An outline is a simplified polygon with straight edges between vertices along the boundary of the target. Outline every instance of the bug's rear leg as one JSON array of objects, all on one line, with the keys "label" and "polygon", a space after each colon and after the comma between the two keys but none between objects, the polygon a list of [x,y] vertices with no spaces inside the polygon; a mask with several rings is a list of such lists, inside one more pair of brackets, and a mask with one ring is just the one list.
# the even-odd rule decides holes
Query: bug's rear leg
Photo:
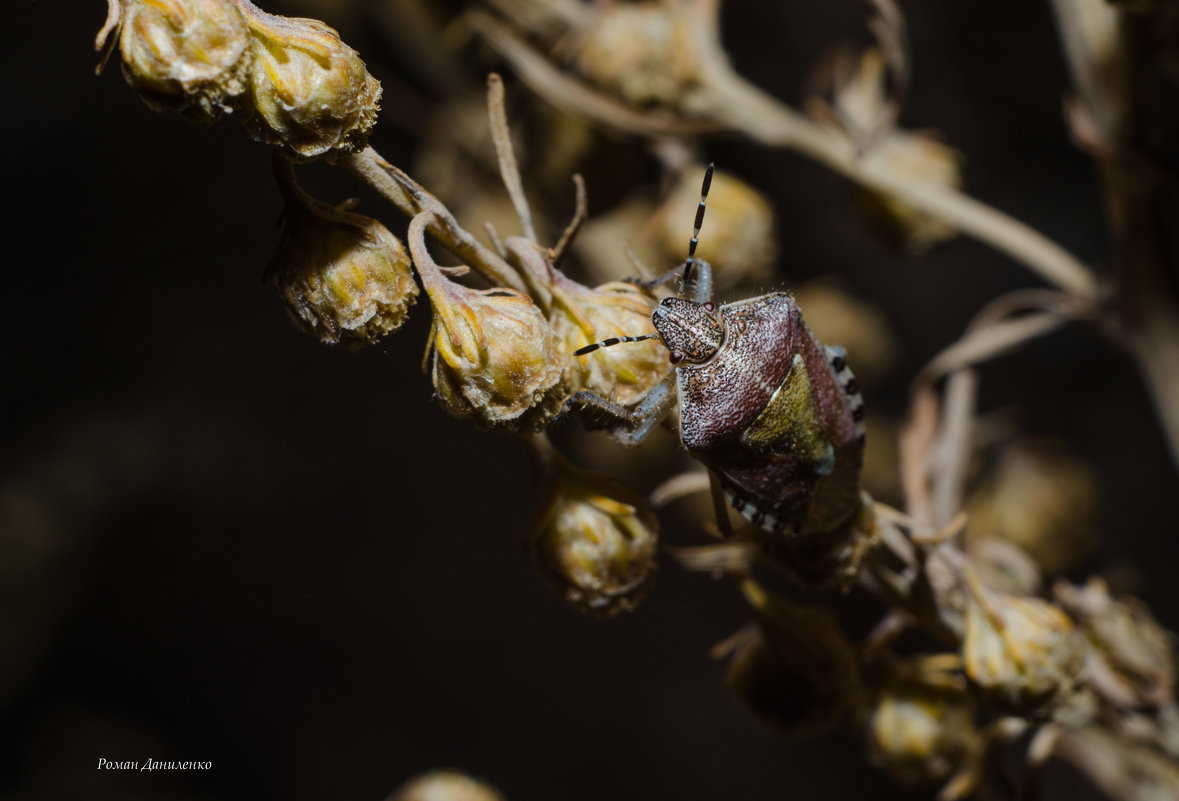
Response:
[{"label": "bug's rear leg", "polygon": [[563,417],[567,414],[574,414],[606,425],[617,439],[625,445],[636,445],[644,440],[665,416],[674,398],[671,389],[674,373],[652,389],[637,407],[629,409],[587,390],[575,392],[565,401],[558,417]]},{"label": "bug's rear leg", "polygon": [[731,541],[734,537],[734,531],[728,513],[728,505],[719,479],[713,470],[708,471],[710,493],[713,504],[713,509],[717,525],[723,539]]}]

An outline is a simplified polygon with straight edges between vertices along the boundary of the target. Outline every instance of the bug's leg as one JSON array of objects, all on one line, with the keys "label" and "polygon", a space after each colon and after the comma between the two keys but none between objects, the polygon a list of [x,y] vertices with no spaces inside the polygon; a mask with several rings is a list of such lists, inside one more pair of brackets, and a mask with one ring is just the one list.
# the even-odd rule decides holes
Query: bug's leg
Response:
[{"label": "bug's leg", "polygon": [[697,260],[694,272],[692,292],[692,300],[702,304],[712,299],[712,274],[710,265],[706,262]]},{"label": "bug's leg", "polygon": [[[703,303],[711,300],[712,292],[712,280],[711,267],[707,262],[696,260],[690,283],[690,291],[691,299],[698,303]],[[650,291],[683,276],[684,270],[683,266],[678,266],[652,279],[628,278],[623,280],[629,283],[636,284]]]},{"label": "bug's leg", "polygon": [[717,525],[723,538],[728,541],[734,537],[734,531],[729,518],[727,502],[719,480],[715,473],[710,470],[708,474],[709,478],[709,484]]},{"label": "bug's leg", "polygon": [[683,265],[677,265],[677,266],[651,279],[647,279],[636,277],[630,277],[622,279],[624,282],[638,285],[650,291],[681,277],[683,273]]},{"label": "bug's leg", "polygon": [[633,409],[626,408],[592,392],[584,390],[574,393],[565,401],[558,417],[562,417],[569,413],[575,413],[607,424],[614,436],[625,445],[636,445],[645,439],[666,414],[674,397],[671,390],[674,373],[652,389],[640,404]]}]

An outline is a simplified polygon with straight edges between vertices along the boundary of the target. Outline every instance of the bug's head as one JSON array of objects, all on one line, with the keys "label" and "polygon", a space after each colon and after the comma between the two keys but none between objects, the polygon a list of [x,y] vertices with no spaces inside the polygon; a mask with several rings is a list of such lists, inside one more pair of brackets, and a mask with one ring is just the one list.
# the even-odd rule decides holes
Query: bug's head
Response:
[{"label": "bug's head", "polygon": [[[724,329],[714,315],[717,307],[711,302],[698,302],[682,297],[669,297],[662,300],[651,315],[657,334],[615,337],[590,344],[573,352],[575,356],[585,355],[601,348],[660,337],[670,352],[670,360],[674,365],[681,362],[702,363],[711,358],[721,346],[724,338]],[[714,165],[710,163],[706,169],[687,258],[682,272],[681,293],[687,293],[693,286],[693,272],[699,263],[695,256],[700,231],[704,217],[706,200],[714,172]],[[664,277],[645,285],[650,288],[668,278]],[[706,298],[710,292],[706,286],[702,294]]]},{"label": "bug's head", "polygon": [[721,346],[724,336],[724,329],[714,315],[716,311],[715,304],[710,302],[702,304],[678,297],[667,297],[662,300],[652,314],[652,322],[669,351],[672,363],[686,362],[701,363],[712,357]]}]

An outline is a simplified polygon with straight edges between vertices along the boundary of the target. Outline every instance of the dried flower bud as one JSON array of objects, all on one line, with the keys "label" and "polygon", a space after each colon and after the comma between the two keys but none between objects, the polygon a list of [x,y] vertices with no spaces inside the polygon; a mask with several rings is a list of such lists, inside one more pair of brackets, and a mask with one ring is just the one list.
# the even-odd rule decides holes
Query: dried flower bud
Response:
[{"label": "dried flower bud", "polygon": [[1020,596],[1033,595],[1041,590],[1041,577],[1039,568],[1035,561],[1019,547],[1008,541],[991,537],[974,537],[967,542],[966,551],[973,573],[982,585],[993,591]]},{"label": "dried flower bud", "polygon": [[839,722],[856,701],[859,684],[859,674],[855,655],[832,614],[822,606],[798,604],[770,595],[750,578],[742,583],[743,592],[755,611],[756,621],[713,651],[715,655],[733,654],[723,679],[725,687],[744,703],[764,725],[786,734],[810,734],[825,730]]},{"label": "dried flower bud", "polygon": [[247,0],[236,0],[245,16],[253,42],[254,58],[250,73],[255,113],[246,122],[254,137],[269,144],[281,146],[298,157],[309,158],[332,152],[357,152],[365,148],[369,132],[376,120],[381,92],[380,83],[370,75],[357,52],[341,41],[336,31],[319,20],[272,15],[260,10]]},{"label": "dried flower bud", "polygon": [[682,13],[675,4],[669,2],[603,3],[585,35],[577,55],[577,67],[587,78],[633,105],[676,105],[697,79],[697,57],[690,47],[690,32]]},{"label": "dried flower bud", "polygon": [[1089,683],[1103,695],[1120,706],[1130,707],[1162,706],[1173,702],[1176,669],[1173,637],[1157,623],[1143,603],[1131,598],[1119,600],[1111,597],[1105,581],[1092,577],[1084,587],[1061,582],[1053,590],[1062,605],[1080,624],[1087,640],[1086,666]]},{"label": "dried flower bud", "polygon": [[968,537],[1001,537],[1025,550],[1047,573],[1059,573],[1073,566],[1085,556],[1095,539],[1094,520],[1096,516],[1097,485],[1091,470],[1082,462],[1043,445],[1021,442],[1005,448],[999,453],[990,474],[968,503]]},{"label": "dried flower bud", "polygon": [[571,360],[569,391],[586,389],[625,406],[640,402],[667,373],[670,368],[667,351],[659,338],[602,349],[583,357],[570,356],[574,351],[586,345],[612,337],[637,336],[655,333],[651,318],[653,302],[646,292],[633,284],[613,282],[591,289],[571,280],[554,270],[550,288],[553,294],[552,325]]},{"label": "dried flower bud", "polygon": [[[769,200],[748,184],[728,174],[719,173],[714,176],[708,198],[707,234],[700,238],[697,257],[712,264],[717,289],[724,290],[742,283],[760,284],[770,276],[777,253],[774,212]],[[704,170],[703,165],[692,165],[680,172],[678,181],[650,222],[650,229],[663,257],[671,263],[684,260],[687,244],[684,225],[691,220],[700,199],[700,175]]]},{"label": "dried flower bud", "polygon": [[195,120],[212,121],[241,107],[249,85],[248,76],[252,58],[251,42],[243,16],[234,4],[224,0],[108,0],[110,9],[107,21],[95,44],[101,50],[113,28],[121,26],[119,45],[125,79],[150,107],[158,111],[175,111]]},{"label": "dried flower bud", "polygon": [[326,344],[342,343],[354,347],[371,343],[400,327],[419,291],[412,277],[410,257],[401,241],[376,220],[338,209],[308,196],[296,185],[290,163],[276,156],[276,169],[285,200],[283,239],[268,268],[266,278],[283,295],[294,323]]},{"label": "dried flower bud", "polygon": [[574,468],[558,456],[554,461],[555,474],[548,502],[534,525],[529,540],[529,548],[545,576],[563,599],[583,612],[604,617],[633,610],[655,575],[658,522],[638,492],[608,478]]},{"label": "dried flower bud", "polygon": [[504,426],[514,430],[539,430],[556,411],[564,394],[562,382],[565,361],[558,339],[542,312],[527,295],[509,288],[475,290],[449,280],[430,256],[425,246],[424,233],[430,214],[424,211],[411,222],[408,236],[411,253],[435,314],[431,338],[433,383],[437,396],[449,412],[459,417],[470,417],[487,426]]},{"label": "dried flower bud", "polygon": [[[886,61],[880,50],[873,48],[863,52],[856,68],[843,84],[835,87],[834,106],[829,108],[820,101],[812,102],[811,106],[820,108],[824,116],[834,116],[842,129],[858,140],[863,139],[867,149],[862,158],[866,161],[880,161],[891,174],[903,175],[914,184],[937,184],[957,188],[962,182],[959,153],[929,135],[914,133],[892,127],[888,107],[891,102],[885,87]],[[919,211],[893,196],[859,189],[860,209],[870,222],[891,241],[911,253],[921,253],[957,234],[955,229],[940,220]]]},{"label": "dried flower bud", "polygon": [[968,575],[971,596],[967,603],[963,657],[967,675],[994,702],[1003,708],[1024,711],[1053,701],[1072,687],[1080,670],[1082,653],[1071,621],[1058,607],[1037,598],[1011,596],[990,591],[981,586],[972,575]]},{"label": "dried flower bud", "polygon": [[892,668],[872,698],[867,721],[867,741],[873,762],[904,783],[917,785],[945,781],[955,774],[980,743],[980,736],[975,724],[975,711],[965,678],[960,672],[961,662],[955,655],[938,655],[911,658]]},{"label": "dried flower bud", "polygon": [[490,786],[455,771],[442,770],[424,774],[409,781],[397,790],[387,801],[503,801],[503,796]]}]

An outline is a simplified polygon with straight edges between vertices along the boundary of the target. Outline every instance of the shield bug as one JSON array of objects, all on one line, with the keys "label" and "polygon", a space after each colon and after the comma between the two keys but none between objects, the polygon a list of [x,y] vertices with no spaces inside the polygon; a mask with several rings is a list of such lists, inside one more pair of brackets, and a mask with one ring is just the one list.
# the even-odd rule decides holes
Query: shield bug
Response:
[{"label": "shield bug", "polygon": [[674,371],[635,408],[628,409],[587,391],[575,393],[565,405],[606,416],[619,439],[632,445],[643,439],[678,400],[680,439],[689,452],[707,467],[727,502],[748,521],[767,533],[820,535],[845,529],[862,508],[859,480],[864,443],[864,406],[854,377],[846,365],[844,349],[823,346],[813,337],[791,295],[780,291],[718,306],[711,299],[711,267],[694,257],[713,171],[711,163],[705,175],[685,265],[644,284],[650,289],[682,275],[681,294],[662,299],[651,316],[657,334],[607,339],[574,351],[584,357],[597,349],[657,337],[667,346]]}]

